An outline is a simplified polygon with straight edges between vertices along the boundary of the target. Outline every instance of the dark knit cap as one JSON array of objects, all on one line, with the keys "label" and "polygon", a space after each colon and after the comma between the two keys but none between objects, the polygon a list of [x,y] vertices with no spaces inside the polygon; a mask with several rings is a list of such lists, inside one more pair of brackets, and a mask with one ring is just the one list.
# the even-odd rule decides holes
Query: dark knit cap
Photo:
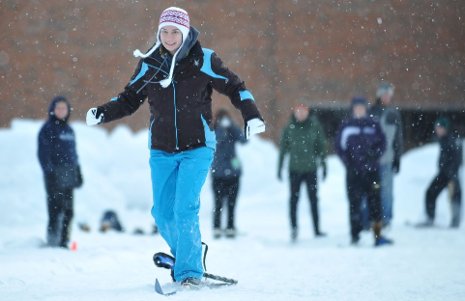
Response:
[{"label": "dark knit cap", "polygon": [[435,125],[435,126],[440,127],[442,127],[448,130],[450,127],[450,122],[448,118],[446,117],[440,117],[436,120]]},{"label": "dark knit cap", "polygon": [[352,108],[357,105],[364,105],[362,106],[368,107],[368,103],[367,99],[363,97],[358,96],[353,98],[352,98],[351,102],[351,106]]}]

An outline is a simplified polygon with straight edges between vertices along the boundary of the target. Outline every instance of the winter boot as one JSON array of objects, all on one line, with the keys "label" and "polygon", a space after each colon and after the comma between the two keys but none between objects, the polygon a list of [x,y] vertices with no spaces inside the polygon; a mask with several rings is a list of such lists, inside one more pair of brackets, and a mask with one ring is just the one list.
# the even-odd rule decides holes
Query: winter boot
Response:
[{"label": "winter boot", "polygon": [[461,206],[460,202],[456,202],[451,204],[452,218],[450,226],[452,228],[459,228],[460,224],[461,216]]},{"label": "winter boot", "polygon": [[214,228],[213,233],[214,240],[215,239],[217,239],[221,238],[222,234],[223,234],[221,229],[219,228]]},{"label": "winter boot", "polygon": [[235,238],[236,236],[236,230],[233,228],[227,228],[225,232],[225,236],[228,238]]},{"label": "winter boot", "polygon": [[318,238],[326,237],[327,235],[327,234],[318,230],[318,231],[315,232],[315,237]]},{"label": "winter boot", "polygon": [[358,245],[359,241],[360,241],[360,237],[357,235],[358,236],[353,236],[351,239],[351,245],[355,246]]},{"label": "winter boot", "polygon": [[189,277],[181,281],[181,285],[184,289],[197,290],[201,288],[201,279],[193,278],[194,277]]},{"label": "winter boot", "polygon": [[295,243],[297,240],[298,232],[297,228],[293,228],[291,231],[291,242]]},{"label": "winter boot", "polygon": [[450,225],[450,228],[456,229],[459,228],[460,224],[459,220],[457,219],[455,219],[453,218]]},{"label": "winter boot", "polygon": [[393,243],[394,242],[390,239],[386,238],[382,236],[380,236],[375,239],[375,247],[377,247],[385,245],[392,245]]}]

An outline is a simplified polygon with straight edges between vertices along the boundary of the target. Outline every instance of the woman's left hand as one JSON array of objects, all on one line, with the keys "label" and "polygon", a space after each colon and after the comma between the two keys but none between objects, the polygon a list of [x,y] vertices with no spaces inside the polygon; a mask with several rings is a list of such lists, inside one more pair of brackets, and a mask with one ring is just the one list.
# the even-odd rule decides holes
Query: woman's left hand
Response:
[{"label": "woman's left hand", "polygon": [[264,132],[265,132],[265,124],[262,119],[257,118],[254,118],[246,122],[245,134],[246,138],[246,139],[250,139],[251,136],[257,134]]}]

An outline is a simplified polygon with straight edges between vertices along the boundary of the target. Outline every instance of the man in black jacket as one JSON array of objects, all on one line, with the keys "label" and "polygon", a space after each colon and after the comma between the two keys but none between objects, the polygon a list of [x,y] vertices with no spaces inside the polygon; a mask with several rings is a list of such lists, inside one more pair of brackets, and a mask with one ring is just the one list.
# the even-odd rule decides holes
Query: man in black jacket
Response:
[{"label": "man in black jacket", "polygon": [[70,235],[70,227],[73,215],[73,189],[82,185],[82,179],[76,149],[75,136],[74,132],[67,122],[70,114],[70,105],[64,96],[57,96],[52,101],[49,108],[49,116],[48,121],[44,124],[39,133],[38,142],[38,156],[43,171],[47,196],[47,200],[49,220],[47,230],[47,245],[55,247],[62,247],[67,248]]},{"label": "man in black jacket", "polygon": [[440,153],[438,165],[439,171],[431,183],[427,190],[425,200],[427,219],[425,222],[419,224],[420,227],[428,227],[433,226],[434,222],[436,205],[436,200],[441,191],[449,185],[452,187],[451,197],[453,212],[450,226],[453,228],[458,228],[460,223],[461,201],[461,189],[459,177],[459,169],[462,163],[462,141],[453,135],[450,131],[450,123],[448,119],[443,116],[436,121],[435,128],[436,135],[439,139],[440,149]]}]

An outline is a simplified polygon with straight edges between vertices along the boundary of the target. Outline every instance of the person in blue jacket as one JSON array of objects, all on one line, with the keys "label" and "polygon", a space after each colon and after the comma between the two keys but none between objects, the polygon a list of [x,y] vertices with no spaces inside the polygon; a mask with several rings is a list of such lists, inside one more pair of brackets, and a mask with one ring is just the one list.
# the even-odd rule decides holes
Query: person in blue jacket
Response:
[{"label": "person in blue jacket", "polygon": [[371,218],[373,222],[373,230],[375,238],[375,246],[379,246],[387,244],[393,244],[391,240],[386,238],[381,235],[382,223],[382,213],[380,193],[380,185],[379,170],[380,160],[386,148],[386,139],[379,123],[367,115],[368,103],[366,99],[362,97],[354,97],[351,103],[351,117],[342,123],[335,142],[335,149],[345,166],[347,171],[346,178],[347,191],[350,207],[350,215],[351,237],[352,244],[358,244],[360,237],[360,233],[362,229],[361,210],[361,203],[363,198],[366,198]]},{"label": "person in blue jacket", "polygon": [[227,68],[213,50],[202,47],[197,39],[199,34],[198,30],[191,26],[188,13],[181,8],[171,7],[164,10],[161,14],[155,44],[144,54],[137,50],[133,54],[141,58],[134,74],[122,93],[106,104],[92,108],[87,113],[86,119],[88,126],[119,119],[135,112],[147,98],[150,106],[149,141],[153,196],[152,214],[156,221],[161,235],[168,244],[175,259],[174,272],[174,280],[186,288],[199,286],[204,273],[202,265],[202,247],[199,223],[200,192],[210,168],[213,158],[216,145],[215,133],[212,129],[212,89],[228,96],[235,107],[241,111],[245,124],[246,137],[263,132],[265,125],[256,105],[252,94],[238,76]]},{"label": "person in blue jacket", "polygon": [[38,141],[38,155],[40,163],[44,176],[47,199],[48,215],[49,219],[47,229],[47,245],[54,247],[60,247],[67,248],[69,244],[71,224],[73,216],[73,189],[81,186],[83,182],[76,149],[75,135],[73,129],[68,125],[68,121],[70,114],[70,105],[66,98],[62,96],[57,96],[52,101],[49,107],[48,114],[48,119],[39,132]]},{"label": "person in blue jacket", "polygon": [[214,238],[220,238],[223,233],[221,226],[221,218],[223,205],[226,203],[227,207],[227,226],[224,232],[225,236],[232,239],[236,236],[235,219],[235,209],[239,188],[239,182],[241,174],[241,163],[237,156],[235,147],[237,143],[246,143],[245,135],[233,121],[229,113],[226,110],[222,109],[217,112],[215,120],[215,132],[217,140],[217,146],[211,170],[212,180],[212,186],[215,198],[215,207],[213,215]]}]

